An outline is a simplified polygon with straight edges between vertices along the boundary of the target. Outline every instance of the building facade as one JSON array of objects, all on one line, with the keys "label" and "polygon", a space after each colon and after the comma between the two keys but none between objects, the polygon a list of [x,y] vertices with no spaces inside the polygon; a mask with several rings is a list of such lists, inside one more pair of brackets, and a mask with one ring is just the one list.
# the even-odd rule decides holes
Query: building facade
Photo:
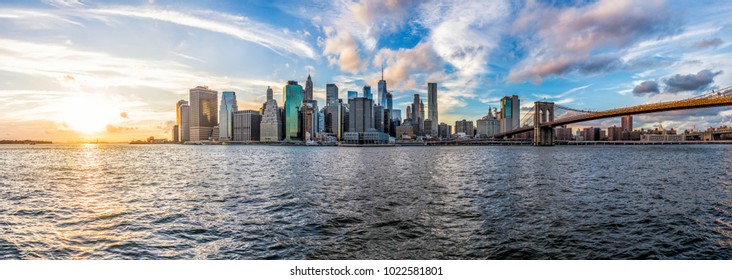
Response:
[{"label": "building facade", "polygon": [[325,106],[337,106],[338,102],[338,87],[334,84],[327,84],[326,87],[326,102]]},{"label": "building facade", "polygon": [[233,139],[233,113],[238,110],[236,99],[236,94],[232,91],[222,91],[222,97],[220,106],[219,111],[219,134],[218,138],[220,141]]},{"label": "building facade", "polygon": [[428,119],[432,120],[430,128],[431,135],[437,135],[438,117],[437,91],[437,83],[428,83]]},{"label": "building facade", "polygon": [[261,129],[262,117],[258,110],[243,110],[241,111],[237,111],[233,113],[233,135],[232,137],[233,141],[259,141],[261,138]]},{"label": "building facade", "polygon": [[189,100],[190,104],[189,121],[190,141],[200,141],[209,140],[215,136],[213,133],[213,129],[218,123],[217,104],[218,106],[218,92],[205,86],[197,86],[197,87],[189,90]]},{"label": "building facade", "polygon": [[468,121],[464,119],[460,121],[456,121],[455,128],[455,134],[463,133],[467,136],[469,137],[473,137],[475,132],[473,121]]},{"label": "building facade", "polygon": [[300,111],[303,101],[303,88],[295,81],[288,81],[287,85],[283,89],[284,111],[284,117],[283,121],[284,127],[284,140],[302,140],[302,136],[300,124]]},{"label": "building facade", "polygon": [[282,135],[282,123],[280,109],[277,105],[276,100],[272,99],[268,99],[264,105],[260,127],[260,141],[267,142],[274,142],[279,141],[283,138]]},{"label": "building facade", "polygon": [[629,115],[621,117],[621,127],[623,131],[633,131],[633,119],[632,115]]},{"label": "building facade", "polygon": [[366,132],[370,129],[374,128],[374,111],[373,100],[363,97],[360,97],[353,99],[349,105],[349,132]]},{"label": "building facade", "polygon": [[363,88],[363,97],[369,99],[373,100],[373,97],[371,91],[371,87],[369,85],[365,85]]},{"label": "building facade", "polygon": [[186,141],[190,141],[190,107],[187,101],[182,100],[178,102],[177,113],[177,117],[179,113],[180,118],[179,131],[180,136],[179,137],[179,143],[185,143]]},{"label": "building facade", "polygon": [[501,112],[500,131],[503,132],[508,131],[519,128],[520,124],[520,101],[517,95],[503,97],[500,101]]}]

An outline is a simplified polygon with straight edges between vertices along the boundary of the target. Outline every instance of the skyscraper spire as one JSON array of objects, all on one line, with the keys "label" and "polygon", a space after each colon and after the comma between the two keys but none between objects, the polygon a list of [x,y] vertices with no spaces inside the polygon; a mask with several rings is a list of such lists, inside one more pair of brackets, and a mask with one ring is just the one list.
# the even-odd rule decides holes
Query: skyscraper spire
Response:
[{"label": "skyscraper spire", "polygon": [[381,80],[384,80],[384,74],[383,76],[384,71],[384,67],[382,64],[382,72],[381,70],[382,74],[381,72],[382,76],[381,74]]}]

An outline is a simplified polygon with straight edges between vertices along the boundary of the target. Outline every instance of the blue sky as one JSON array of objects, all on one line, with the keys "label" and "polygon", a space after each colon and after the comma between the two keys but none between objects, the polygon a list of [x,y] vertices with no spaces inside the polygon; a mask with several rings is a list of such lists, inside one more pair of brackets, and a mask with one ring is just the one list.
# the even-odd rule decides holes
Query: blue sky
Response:
[{"label": "blue sky", "polygon": [[[275,88],[275,95],[281,102],[281,89],[288,79],[304,82],[309,70],[315,83],[315,97],[324,103],[325,83],[338,83],[342,96],[367,84],[375,88],[382,65],[397,108],[404,109],[416,92],[426,99],[426,82],[438,82],[440,121],[450,123],[460,119],[478,119],[504,95],[518,94],[524,107],[543,98],[572,108],[597,110],[690,97],[711,89],[732,85],[731,31],[732,6],[725,1],[402,1],[391,0],[353,1],[2,1],[0,10],[0,139],[30,138],[69,141],[94,139],[113,141],[170,136],[176,100],[187,99],[188,89],[203,84],[219,91],[236,90],[240,109],[257,109],[264,100],[267,86]],[[664,126],[685,129],[732,124],[732,108],[721,108],[636,116],[636,127],[655,127],[662,121]],[[576,125],[606,127],[620,122],[609,118]]]}]

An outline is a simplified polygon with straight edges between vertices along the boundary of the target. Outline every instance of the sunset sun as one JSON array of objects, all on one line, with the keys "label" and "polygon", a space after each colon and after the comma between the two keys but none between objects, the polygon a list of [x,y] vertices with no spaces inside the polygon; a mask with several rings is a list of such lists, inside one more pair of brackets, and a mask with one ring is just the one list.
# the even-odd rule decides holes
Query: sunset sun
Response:
[{"label": "sunset sun", "polygon": [[69,129],[80,132],[87,135],[102,132],[106,129],[107,125],[112,124],[119,115],[119,111],[115,109],[115,104],[109,99],[99,96],[77,96],[69,99],[61,105],[57,120],[65,124]]}]

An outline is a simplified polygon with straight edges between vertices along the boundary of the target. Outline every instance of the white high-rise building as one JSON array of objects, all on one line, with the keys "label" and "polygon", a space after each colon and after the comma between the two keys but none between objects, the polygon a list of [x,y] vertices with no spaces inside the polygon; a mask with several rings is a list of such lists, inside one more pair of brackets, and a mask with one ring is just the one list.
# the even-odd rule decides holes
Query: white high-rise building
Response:
[{"label": "white high-rise building", "polygon": [[219,134],[218,139],[221,141],[229,140],[233,139],[233,113],[238,111],[235,92],[229,91],[224,91],[222,94],[222,98],[219,111]]}]

